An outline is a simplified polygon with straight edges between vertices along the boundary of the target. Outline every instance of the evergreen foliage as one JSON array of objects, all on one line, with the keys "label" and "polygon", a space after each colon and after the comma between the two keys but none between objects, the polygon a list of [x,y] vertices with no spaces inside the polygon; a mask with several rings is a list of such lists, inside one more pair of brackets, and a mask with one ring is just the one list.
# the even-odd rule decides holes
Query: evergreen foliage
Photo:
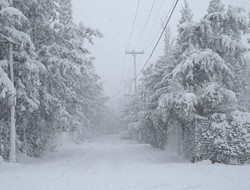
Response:
[{"label": "evergreen foliage", "polygon": [[[72,4],[71,0],[53,0],[49,1],[45,0],[38,1],[32,0],[23,1],[15,0],[10,1],[6,0],[0,2],[0,40],[3,41],[0,47],[0,59],[1,63],[7,63],[0,65],[0,90],[1,94],[0,105],[2,111],[0,115],[0,155],[7,159],[9,151],[9,125],[10,119],[8,99],[9,94],[16,93],[17,100],[16,113],[17,141],[18,151],[24,152],[31,156],[37,157],[42,155],[44,151],[50,149],[52,141],[56,134],[63,131],[67,131],[75,134],[75,141],[79,143],[83,142],[86,137],[92,134],[96,130],[105,109],[104,105],[106,98],[103,94],[103,89],[99,79],[95,72],[93,63],[94,59],[86,47],[86,43],[93,44],[93,38],[101,38],[102,34],[98,30],[87,27],[82,24],[74,24],[72,16]],[[13,85],[7,77],[9,70],[7,62],[8,46],[10,42],[14,44],[14,70],[15,82]]]},{"label": "evergreen foliage", "polygon": [[[249,83],[246,82],[248,60],[245,54],[249,51],[242,41],[245,34],[249,33],[249,23],[248,16],[242,8],[230,6],[226,9],[220,0],[211,0],[206,15],[198,22],[193,22],[193,15],[186,0],[181,12],[181,18],[178,25],[178,36],[174,44],[170,46],[170,39],[165,40],[165,47],[171,47],[156,63],[148,66],[144,71],[142,76],[138,95],[133,98],[128,104],[130,105],[123,114],[128,118],[132,118],[128,120],[128,125],[132,126],[136,121],[137,127],[143,133],[144,141],[157,147],[164,148],[174,145],[177,152],[186,156],[184,153],[191,150],[185,145],[191,141],[193,158],[190,159],[210,159],[216,162],[222,162],[227,164],[234,163],[243,164],[249,159],[250,145],[250,136],[249,107],[247,107],[246,101],[242,99],[249,88]],[[207,125],[197,124],[201,121],[206,121]],[[172,145],[170,142],[174,135],[176,138]],[[135,109],[135,105],[140,105],[139,109]],[[203,142],[207,143],[206,146],[202,145]],[[170,35],[166,34],[168,39]]]}]

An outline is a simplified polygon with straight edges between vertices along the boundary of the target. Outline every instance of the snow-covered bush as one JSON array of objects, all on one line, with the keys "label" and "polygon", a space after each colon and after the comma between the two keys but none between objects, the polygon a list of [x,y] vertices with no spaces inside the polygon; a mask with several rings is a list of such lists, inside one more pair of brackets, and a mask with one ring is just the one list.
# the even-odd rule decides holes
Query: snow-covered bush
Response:
[{"label": "snow-covered bush", "polygon": [[238,102],[236,95],[233,91],[227,89],[215,82],[214,82],[206,84],[197,94],[198,98],[198,104],[199,108],[197,108],[198,115],[199,114],[204,116],[217,112],[228,112],[229,110],[233,110],[235,109]]},{"label": "snow-covered bush", "polygon": [[164,97],[163,95],[159,101],[159,109],[160,109],[164,119],[164,121],[175,118],[183,121],[192,120],[192,118],[195,112],[195,106],[197,103],[195,94],[191,93],[184,92],[180,92],[176,94],[175,93],[171,94],[165,94]]},{"label": "snow-covered bush", "polygon": [[233,75],[231,71],[224,60],[216,53],[215,53],[210,49],[206,49],[201,51],[196,49],[194,49],[186,55],[181,55],[182,59],[180,63],[176,66],[172,73],[173,73],[173,78],[177,79],[177,77],[185,88],[189,88],[196,91],[208,82],[215,81],[222,83],[224,82],[224,85],[230,86],[231,79]]},{"label": "snow-covered bush", "polygon": [[209,147],[206,151],[210,151],[210,157],[213,162],[219,162],[227,164],[242,164],[246,162],[249,158],[250,154],[250,135],[249,131],[250,121],[250,113],[246,113],[238,111],[234,111],[227,115],[225,114],[219,114],[219,113],[211,115],[210,120],[211,118],[211,126],[207,129],[203,129],[203,136],[205,140],[209,141]]}]

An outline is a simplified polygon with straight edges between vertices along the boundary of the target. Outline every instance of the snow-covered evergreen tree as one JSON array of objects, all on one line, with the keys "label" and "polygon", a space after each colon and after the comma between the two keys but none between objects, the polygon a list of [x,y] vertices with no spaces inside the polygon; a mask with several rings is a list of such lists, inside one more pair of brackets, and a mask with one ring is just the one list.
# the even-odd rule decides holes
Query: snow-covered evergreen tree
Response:
[{"label": "snow-covered evergreen tree", "polygon": [[217,13],[222,12],[224,11],[224,7],[226,7],[222,4],[221,0],[211,0],[209,4],[208,10],[207,10],[209,14],[212,13],[219,12]]},{"label": "snow-covered evergreen tree", "polygon": [[[81,141],[85,138],[87,134],[95,130],[100,120],[105,109],[104,103],[107,99],[103,94],[102,84],[100,83],[99,78],[95,73],[93,62],[94,58],[90,56],[90,52],[85,48],[87,43],[93,44],[93,37],[101,37],[102,35],[99,31],[86,27],[82,24],[77,25],[73,23],[72,14],[72,6],[70,0],[64,0],[60,1],[56,0],[49,1],[43,0],[39,1],[29,0],[21,2],[17,0],[9,1],[1,1],[0,12],[0,38],[11,41],[14,45],[15,76],[15,80],[17,100],[17,138],[18,150],[22,151],[31,156],[41,156],[45,150],[49,148],[51,141],[56,133],[63,131],[78,131],[78,136],[81,136]],[[8,72],[8,67],[1,66],[1,89],[2,94],[0,104],[4,107],[8,107],[8,93],[12,92],[3,71]],[[1,112],[0,124],[1,142],[6,147],[8,147],[9,131],[6,127],[9,120],[9,111]],[[6,63],[6,43],[1,47],[0,56],[1,63]],[[0,153],[6,158],[9,152]]]},{"label": "snow-covered evergreen tree", "polygon": [[[207,118],[212,122],[211,127],[208,131],[213,136],[220,138],[219,134],[212,129],[215,124],[210,115],[222,113],[226,115],[225,120],[227,124],[225,127],[220,129],[225,135],[224,147],[235,148],[235,144],[230,143],[229,136],[232,135],[237,136],[238,131],[245,130],[247,129],[238,125],[232,126],[232,122],[228,118],[235,119],[229,116],[239,108],[239,100],[240,94],[244,92],[244,75],[246,63],[245,54],[247,48],[243,46],[241,40],[243,34],[247,32],[247,17],[243,14],[243,10],[239,8],[230,6],[227,10],[224,9],[224,5],[219,1],[212,0],[209,5],[208,13],[201,22],[196,24],[192,32],[194,49],[184,56],[181,54],[184,59],[178,63],[176,67],[173,71],[173,77],[181,81],[184,88],[194,93],[198,103],[194,106],[196,114]],[[227,153],[227,149],[223,150],[217,146],[212,154],[218,154],[222,155],[217,161],[229,163],[230,159],[234,159],[235,155]],[[238,155],[239,160],[238,161],[246,159],[247,153],[242,157]],[[248,150],[248,142],[244,145],[246,153]],[[215,138],[211,145],[212,147],[217,141]],[[230,128],[234,127],[235,129],[230,132]],[[217,151],[222,151],[219,154]],[[222,159],[229,159],[226,161]]]},{"label": "snow-covered evergreen tree", "polygon": [[[148,142],[159,147],[160,144],[165,144],[172,135],[176,135],[176,143],[180,145],[180,149],[186,146],[184,143],[185,139],[189,138],[191,142],[195,142],[193,133],[199,133],[200,139],[205,138],[210,143],[204,151],[208,151],[212,160],[226,163],[230,163],[234,162],[241,163],[245,162],[249,157],[249,133],[247,115],[244,111],[241,98],[244,94],[246,86],[246,70],[247,61],[246,56],[247,48],[242,44],[243,35],[248,32],[248,17],[241,8],[230,6],[226,9],[220,0],[212,0],[209,5],[208,12],[198,23],[194,22],[192,13],[187,2],[181,11],[181,17],[178,27],[178,36],[171,52],[166,54],[164,58],[159,61],[154,65],[150,65],[144,72],[140,86],[140,108],[136,114],[139,119],[140,126],[144,129],[145,135],[149,140]],[[206,127],[202,133],[196,130],[194,121],[198,118],[208,121],[211,127]],[[223,116],[222,120],[216,120],[217,116]],[[244,118],[241,123],[237,118]],[[196,152],[202,156],[202,152]]]},{"label": "snow-covered evergreen tree", "polygon": [[[17,91],[16,96],[17,100],[16,113],[16,123],[18,127],[16,131],[23,131],[26,126],[22,124],[26,117],[27,119],[36,110],[37,110],[40,103],[39,98],[39,92],[38,94],[40,84],[39,73],[43,66],[37,61],[37,57],[34,46],[31,39],[29,35],[29,31],[28,20],[26,16],[22,12],[16,8],[14,8],[14,4],[10,1],[3,1],[0,12],[1,18],[1,35],[2,39],[6,40],[12,43],[14,47],[14,78],[16,90]],[[19,134],[18,132],[17,141],[21,140],[20,132]],[[7,113],[4,118],[6,122],[9,117]],[[1,51],[6,53],[7,46],[2,46],[6,48]],[[4,59],[6,57],[1,57]]]},{"label": "snow-covered evergreen tree", "polygon": [[182,52],[186,51],[191,50],[193,46],[192,45],[192,37],[193,23],[194,25],[193,19],[193,15],[191,10],[187,1],[185,0],[185,4],[181,11],[181,18],[179,21],[178,29],[179,35],[177,39],[177,42],[180,47],[180,49]]}]

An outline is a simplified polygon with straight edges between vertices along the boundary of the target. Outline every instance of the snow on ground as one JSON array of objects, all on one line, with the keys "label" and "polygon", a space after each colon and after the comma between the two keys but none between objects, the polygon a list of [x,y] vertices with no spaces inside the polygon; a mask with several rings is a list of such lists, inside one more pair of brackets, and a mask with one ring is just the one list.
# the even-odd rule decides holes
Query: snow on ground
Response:
[{"label": "snow on ground", "polygon": [[41,159],[30,159],[25,161],[21,164],[10,164],[8,163],[0,164],[0,190],[190,190],[194,189],[201,190],[250,190],[250,165],[238,166],[228,166],[220,164],[211,164],[207,161],[195,164],[188,163],[175,155],[155,149],[148,145],[139,144],[129,141],[121,141],[118,136],[106,136],[87,142],[80,146],[74,145],[67,145],[55,152]]}]

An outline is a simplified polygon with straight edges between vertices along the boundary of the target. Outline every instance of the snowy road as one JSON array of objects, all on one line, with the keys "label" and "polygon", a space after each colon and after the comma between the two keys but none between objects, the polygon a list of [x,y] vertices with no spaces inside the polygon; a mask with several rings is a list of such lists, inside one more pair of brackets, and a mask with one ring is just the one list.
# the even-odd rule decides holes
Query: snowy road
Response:
[{"label": "snowy road", "polygon": [[67,145],[67,146],[55,153],[48,154],[45,158],[27,161],[22,164],[0,164],[0,190],[190,190],[194,189],[199,190],[250,190],[250,165],[240,166],[235,166],[213,165],[205,163],[193,164],[183,162],[183,160],[167,153],[150,147],[151,146],[138,144],[128,141],[122,141],[116,136],[107,136],[86,143],[80,146]]}]

